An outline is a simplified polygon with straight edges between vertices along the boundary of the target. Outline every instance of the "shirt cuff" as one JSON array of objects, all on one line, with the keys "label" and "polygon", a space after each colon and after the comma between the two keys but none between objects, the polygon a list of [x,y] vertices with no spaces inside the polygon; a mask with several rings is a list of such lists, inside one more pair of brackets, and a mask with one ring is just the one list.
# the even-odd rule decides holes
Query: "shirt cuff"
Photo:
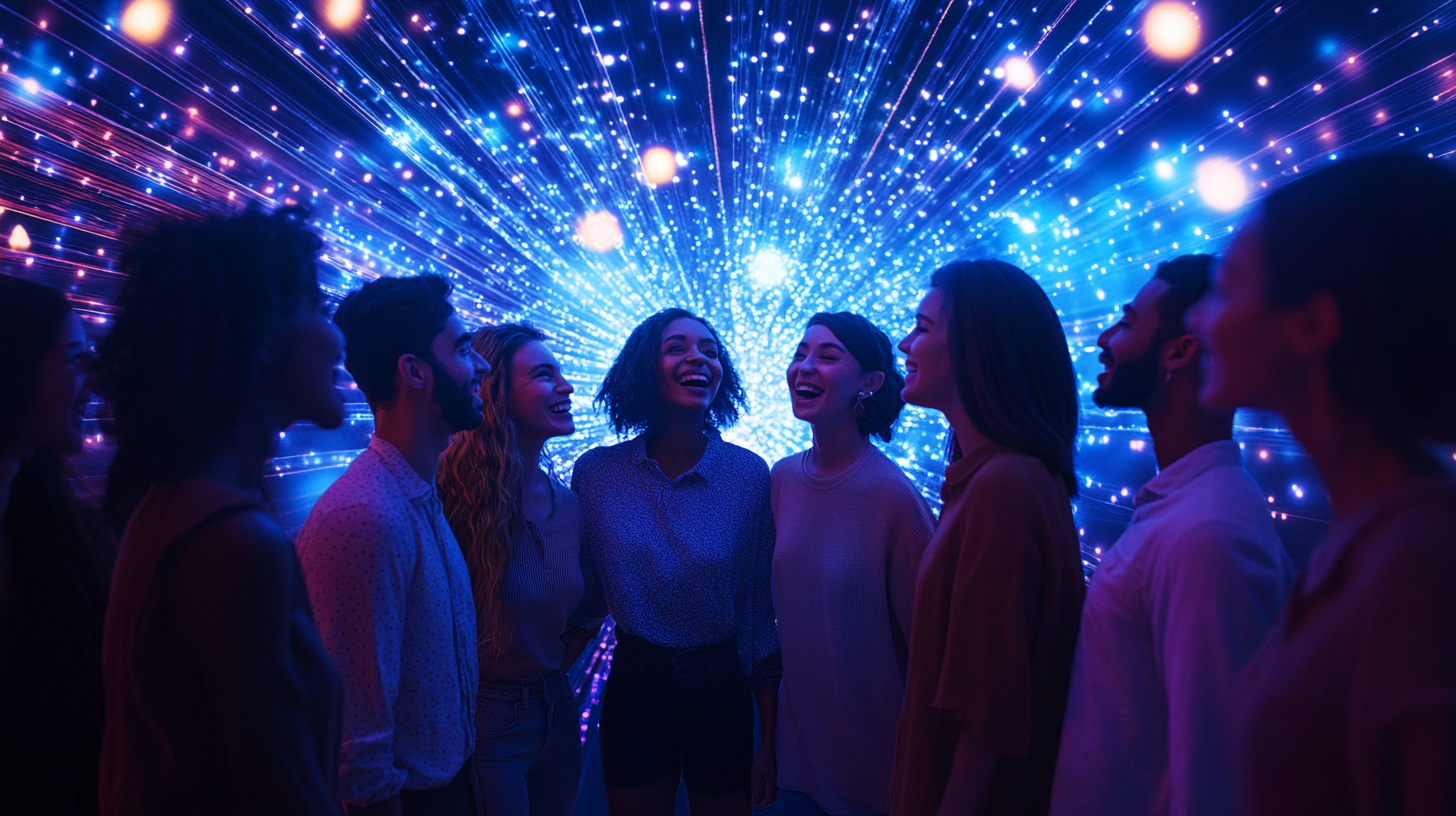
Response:
[{"label": "shirt cuff", "polygon": [[780,682],[783,672],[782,665],[781,652],[775,652],[755,662],[751,670],[749,681],[750,689],[755,690],[777,686]]}]

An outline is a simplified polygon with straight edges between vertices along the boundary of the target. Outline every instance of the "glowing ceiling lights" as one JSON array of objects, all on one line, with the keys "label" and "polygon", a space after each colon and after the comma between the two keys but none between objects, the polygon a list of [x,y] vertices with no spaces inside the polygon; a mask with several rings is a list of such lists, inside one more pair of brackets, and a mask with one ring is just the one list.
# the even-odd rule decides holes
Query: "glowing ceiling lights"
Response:
[{"label": "glowing ceiling lights", "polygon": [[582,245],[593,252],[602,253],[610,252],[620,247],[623,241],[623,234],[620,223],[615,215],[606,211],[597,211],[582,216],[576,223],[576,235]]},{"label": "glowing ceiling lights", "polygon": [[11,250],[23,252],[29,250],[32,244],[27,232],[23,226],[17,224],[11,232],[9,238],[9,246]]},{"label": "glowing ceiling lights", "polygon": [[641,154],[641,161],[643,176],[647,182],[657,186],[669,183],[676,177],[678,170],[677,159],[673,151],[665,147],[650,147]]},{"label": "glowing ceiling lights", "polygon": [[1008,85],[1019,90],[1026,90],[1032,87],[1036,81],[1036,72],[1028,61],[1019,57],[1011,57],[1006,60],[998,71],[998,78],[1004,78]]},{"label": "glowing ceiling lights", "polygon": [[1143,19],[1143,36],[1150,51],[1163,59],[1180,60],[1191,56],[1199,47],[1201,30],[1198,18],[1190,7],[1178,2],[1163,2],[1152,7]]},{"label": "glowing ceiling lights", "polygon": [[364,7],[363,0],[321,0],[322,11],[325,22],[332,28],[338,31],[349,31],[359,22],[363,15]]},{"label": "glowing ceiling lights", "polygon": [[775,250],[763,250],[756,254],[752,259],[749,265],[750,276],[756,285],[766,288],[775,286],[783,282],[789,274],[790,262],[786,256]]},{"label": "glowing ceiling lights", "polygon": [[124,10],[121,20],[121,29],[126,36],[142,44],[154,44],[164,36],[172,14],[172,8],[168,0],[134,0]]},{"label": "glowing ceiling lights", "polygon": [[1210,208],[1223,212],[1228,212],[1238,209],[1247,199],[1249,190],[1247,180],[1238,165],[1228,159],[1212,158],[1199,163],[1196,173],[1198,192]]}]

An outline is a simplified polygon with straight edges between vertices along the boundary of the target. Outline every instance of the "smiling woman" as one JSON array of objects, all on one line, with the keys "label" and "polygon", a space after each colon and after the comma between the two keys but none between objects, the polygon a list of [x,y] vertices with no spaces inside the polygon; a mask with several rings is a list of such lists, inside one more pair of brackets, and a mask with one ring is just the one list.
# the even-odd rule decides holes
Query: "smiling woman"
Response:
[{"label": "smiling woman", "polygon": [[[600,726],[604,779],[613,814],[672,814],[679,779],[685,783],[694,814],[746,813],[751,802],[764,807],[777,797],[774,743],[780,653],[770,591],[773,533],[767,465],[757,454],[723,441],[717,430],[736,421],[744,396],[729,355],[709,323],[683,309],[669,309],[653,315],[635,329],[607,375],[598,398],[619,434],[642,431],[628,442],[587,452],[574,465],[573,486],[581,496],[584,530],[582,565],[586,592],[578,615],[615,618],[618,642],[604,700]],[[756,695],[765,738],[756,755],[753,749],[753,700]]]}]

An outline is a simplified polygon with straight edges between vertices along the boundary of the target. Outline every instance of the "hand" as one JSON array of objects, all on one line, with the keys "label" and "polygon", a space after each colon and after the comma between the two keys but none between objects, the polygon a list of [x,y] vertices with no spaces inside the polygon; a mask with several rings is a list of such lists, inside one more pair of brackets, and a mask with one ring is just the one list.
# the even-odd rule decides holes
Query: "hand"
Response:
[{"label": "hand", "polygon": [[772,744],[764,744],[755,755],[752,764],[750,787],[751,800],[754,807],[760,809],[769,807],[777,801],[779,794],[775,751]]}]

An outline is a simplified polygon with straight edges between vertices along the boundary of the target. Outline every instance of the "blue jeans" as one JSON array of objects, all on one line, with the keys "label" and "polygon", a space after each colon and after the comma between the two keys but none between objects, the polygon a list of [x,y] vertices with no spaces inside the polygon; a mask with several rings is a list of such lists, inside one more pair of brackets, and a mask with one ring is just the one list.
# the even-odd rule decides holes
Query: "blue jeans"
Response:
[{"label": "blue jeans", "polygon": [[495,683],[482,679],[479,686],[477,712],[477,738],[474,761],[488,816],[573,816],[581,777],[581,734],[575,697],[563,673],[557,670],[547,676],[519,682]]}]

